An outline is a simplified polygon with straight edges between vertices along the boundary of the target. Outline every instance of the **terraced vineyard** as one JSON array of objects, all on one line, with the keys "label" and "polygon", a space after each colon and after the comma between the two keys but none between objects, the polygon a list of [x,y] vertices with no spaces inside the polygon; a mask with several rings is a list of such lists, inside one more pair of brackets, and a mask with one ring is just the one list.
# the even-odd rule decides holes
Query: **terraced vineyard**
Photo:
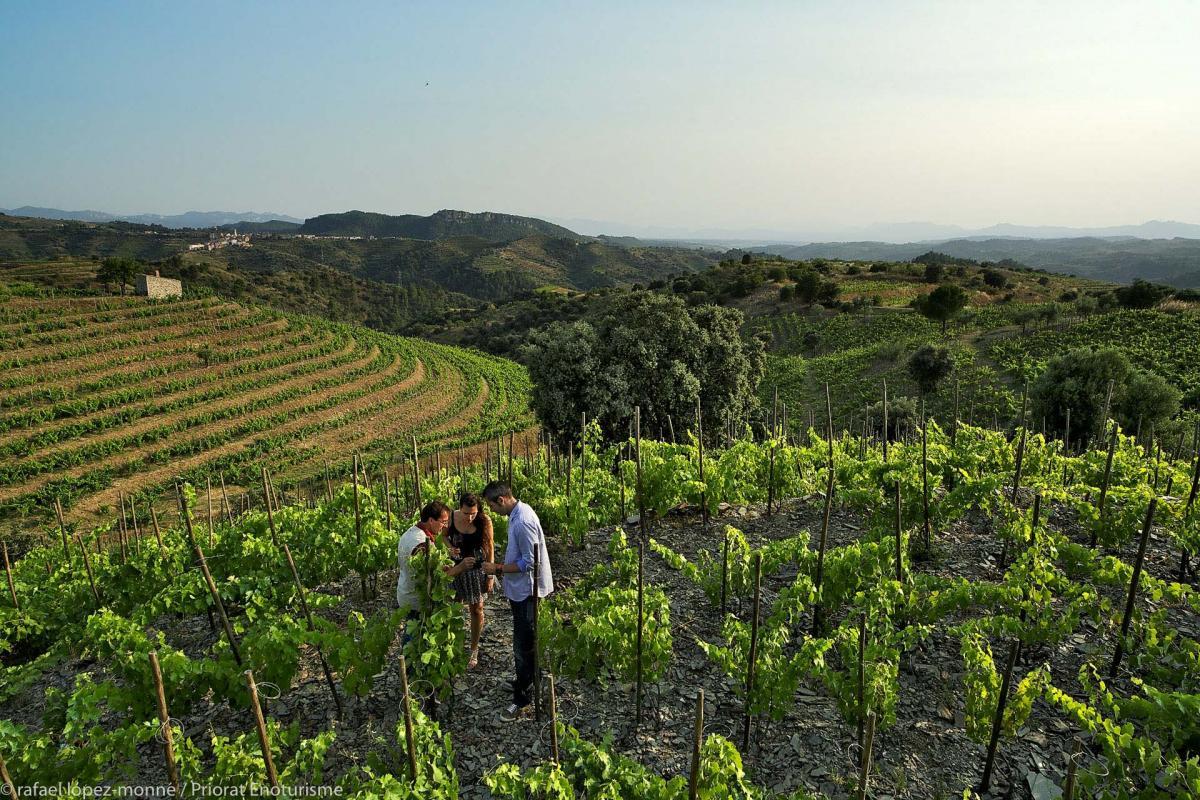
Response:
[{"label": "terraced vineyard", "polygon": [[119,492],[149,500],[180,476],[198,481],[226,479],[227,486],[256,486],[260,465],[269,464],[278,480],[290,483],[331,471],[345,474],[355,451],[372,467],[411,453],[413,435],[424,452],[465,446],[531,427],[527,373],[515,364],[473,352],[209,298],[154,301],[139,297],[10,297],[0,302],[0,518],[9,522],[34,514],[45,515],[59,499],[70,519],[86,519],[116,508]]},{"label": "terraced vineyard", "polygon": [[98,266],[97,262],[89,259],[63,259],[63,260],[36,262],[14,262],[0,264],[0,279],[13,282],[25,282],[68,289],[82,289],[95,283]]}]

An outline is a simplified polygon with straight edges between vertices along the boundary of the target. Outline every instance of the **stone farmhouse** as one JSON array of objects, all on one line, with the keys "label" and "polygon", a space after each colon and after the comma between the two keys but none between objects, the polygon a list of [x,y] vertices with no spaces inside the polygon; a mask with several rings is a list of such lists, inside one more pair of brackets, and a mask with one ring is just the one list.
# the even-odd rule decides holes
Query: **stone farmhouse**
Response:
[{"label": "stone farmhouse", "polygon": [[157,269],[153,275],[139,275],[136,279],[136,290],[137,294],[153,298],[183,297],[182,282],[175,279],[161,277]]}]

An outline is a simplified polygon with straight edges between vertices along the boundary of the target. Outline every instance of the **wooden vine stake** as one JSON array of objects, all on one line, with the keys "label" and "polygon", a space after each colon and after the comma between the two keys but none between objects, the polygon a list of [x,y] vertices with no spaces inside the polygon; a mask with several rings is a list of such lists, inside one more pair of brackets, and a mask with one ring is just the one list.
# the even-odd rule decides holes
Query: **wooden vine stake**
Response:
[{"label": "wooden vine stake", "polygon": [[860,615],[859,623],[858,650],[857,668],[858,666],[857,697],[858,713],[857,740],[860,751],[860,755],[864,753],[865,719],[867,711],[865,692],[865,651],[867,640],[867,624],[865,612]]},{"label": "wooden vine stake", "polygon": [[1,543],[3,550],[3,559],[11,600],[14,608],[18,611],[20,610],[20,605],[16,591],[7,548],[7,541]]},{"label": "wooden vine stake", "polygon": [[754,591],[750,646],[748,656],[741,751],[744,753],[748,750],[751,725],[751,709],[755,678],[761,595],[761,551],[756,551],[754,555]]},{"label": "wooden vine stake", "polygon": [[388,474],[385,469],[383,477],[384,504],[385,508],[387,530],[392,531],[392,510],[391,489],[390,480]]},{"label": "wooden vine stake", "polygon": [[643,655],[644,633],[644,540],[639,538],[638,542],[637,601],[636,662],[635,717],[635,732],[640,728],[642,718],[643,702]]},{"label": "wooden vine stake", "polygon": [[168,776],[177,796],[181,796],[181,785],[175,758],[172,726],[167,707],[161,670],[156,651],[151,651],[148,655],[155,687],[157,706],[163,743],[163,747]]},{"label": "wooden vine stake", "polygon": [[812,636],[817,637],[821,633],[823,612],[820,595],[823,576],[824,558],[827,544],[832,508],[832,501],[834,489],[833,434],[831,407],[828,384],[825,385],[828,415],[827,422],[827,433],[829,440],[828,465],[827,469],[828,475],[826,489],[822,528],[819,543],[814,583],[816,598],[813,609]]},{"label": "wooden vine stake", "polygon": [[989,790],[1002,727],[1003,715],[1007,704],[1013,671],[1021,649],[1021,642],[1018,637],[1013,643],[1005,668],[995,714],[993,720],[983,775],[981,781],[979,790],[980,794],[986,794]]},{"label": "wooden vine stake", "polygon": [[4,787],[6,797],[14,798],[17,797],[17,790],[8,772],[6,764],[2,753],[0,753],[0,779]]},{"label": "wooden vine stake", "polygon": [[261,469],[261,478],[264,496],[264,504],[266,508],[272,542],[277,549],[279,545],[273,515],[270,486],[270,482],[267,469],[264,465]]},{"label": "wooden vine stake", "polygon": [[223,473],[220,476],[220,481],[222,497],[222,514],[228,525],[233,525],[233,519],[232,510],[227,491]]},{"label": "wooden vine stake", "polygon": [[177,484],[177,490],[181,514],[184,521],[188,538],[191,543],[210,594],[213,600],[224,629],[235,662],[240,666],[242,662],[238,645],[224,606],[201,547],[194,537],[191,518],[186,499]]},{"label": "wooden vine stake", "polygon": [[889,438],[888,419],[888,406],[887,385],[886,380],[883,380],[883,394],[882,405],[883,409],[882,448],[883,461],[886,465],[888,461],[888,442]]},{"label": "wooden vine stake", "polygon": [[776,450],[775,438],[777,437],[779,408],[778,387],[774,389],[771,423],[771,429],[769,439],[769,459],[767,505],[766,512],[767,517],[772,517],[775,498],[774,490],[775,482]]},{"label": "wooden vine stake", "polygon": [[558,727],[557,720],[557,701],[554,675],[551,672],[548,676],[549,704],[550,725],[551,737],[551,750],[553,762],[557,764],[560,760],[559,753]]},{"label": "wooden vine stake", "polygon": [[699,780],[701,766],[701,750],[703,741],[704,721],[704,689],[698,689],[690,772],[689,771],[689,800],[698,800]]},{"label": "wooden vine stake", "polygon": [[[697,396],[696,406],[697,449],[698,459],[698,475],[701,486],[706,487],[704,465],[703,423],[700,400]],[[706,490],[702,487],[700,495],[702,526],[706,530],[709,523],[709,517],[706,499]]]},{"label": "wooden vine stake", "polygon": [[404,720],[407,756],[411,781],[415,784],[418,777],[418,770],[415,747],[413,718],[405,657],[401,651],[399,664],[402,690],[402,708]]},{"label": "wooden vine stake", "polygon": [[902,535],[902,512],[901,485],[898,479],[895,484],[895,520],[894,525],[896,553],[895,558],[896,580],[903,583],[903,558]]},{"label": "wooden vine stake", "polygon": [[246,670],[244,674],[250,697],[251,704],[255,719],[255,723],[267,772],[268,780],[273,789],[277,789],[280,785],[273,761],[266,725],[259,701],[257,689],[252,670]]},{"label": "wooden vine stake", "polygon": [[[584,516],[581,527],[586,530],[589,522],[589,498],[587,494],[586,483],[587,451],[587,416],[585,412],[581,416],[580,461],[579,491],[582,493],[581,506]],[[510,477],[509,482],[511,488],[511,450],[512,442],[510,438]],[[586,542],[581,535],[581,548]]]},{"label": "wooden vine stake", "polygon": [[413,455],[414,504],[418,510],[423,505],[422,500],[420,481],[420,468],[419,455],[416,436],[413,434],[411,438]]},{"label": "wooden vine stake", "polygon": [[100,596],[96,586],[90,561],[87,550],[80,535],[76,533],[75,538],[81,551],[82,557],[92,594],[98,608],[101,604]]},{"label": "wooden vine stake", "polygon": [[951,448],[956,446],[959,423],[960,395],[960,381],[956,376],[955,387],[953,424],[951,430]]},{"label": "wooden vine stake", "polygon": [[[306,599],[306,592],[299,575],[293,557],[286,542],[282,547],[297,589],[299,602],[306,619],[310,631],[315,632],[316,628],[314,619]],[[317,643],[316,648],[326,682],[335,704],[338,720],[343,717],[343,707],[334,682],[330,668],[321,646]]]},{"label": "wooden vine stake", "polygon": [[[361,530],[362,526],[361,513],[361,504],[359,486],[359,471],[360,461],[359,454],[355,452],[353,460],[354,477],[353,475],[356,552],[361,552]],[[366,581],[360,566],[359,571],[361,596],[363,600],[367,599]]]},{"label": "wooden vine stake", "polygon": [[212,547],[213,537],[214,531],[212,493],[212,488],[211,477],[206,477],[206,491],[207,513],[207,523],[210,548]]},{"label": "wooden vine stake", "polygon": [[131,494],[129,500],[130,519],[132,524],[136,553],[140,558],[141,552],[141,535],[136,513],[135,501]]},{"label": "wooden vine stake", "polygon": [[156,511],[152,505],[150,505],[150,514],[153,528],[161,557],[166,558],[166,552],[161,533],[160,525],[158,520]]},{"label": "wooden vine stake", "polygon": [[510,431],[509,436],[507,459],[507,481],[511,487],[513,480],[513,456],[515,431]]},{"label": "wooden vine stake", "polygon": [[929,506],[927,435],[927,423],[924,412],[924,404],[922,400],[921,417],[922,470],[922,499],[923,521],[923,550],[926,556],[931,555],[931,526]]},{"label": "wooden vine stake", "polygon": [[729,535],[727,527],[723,535],[723,552],[721,574],[721,582],[720,603],[721,617],[723,620],[727,612],[728,571],[729,563]]},{"label": "wooden vine stake", "polygon": [[1118,437],[1118,428],[1114,423],[1106,460],[1106,464],[1100,492],[1097,504],[1098,518],[1097,526],[1092,529],[1089,546],[1095,548],[1098,540],[1098,529],[1103,523],[1105,511],[1105,504],[1110,482],[1113,459]]},{"label": "wooden vine stake", "polygon": [[70,554],[66,529],[66,525],[62,505],[60,500],[57,496],[54,501],[54,505],[59,525],[64,557],[69,560]]},{"label": "wooden vine stake", "polygon": [[126,539],[128,535],[128,528],[125,510],[124,497],[124,493],[119,491],[118,496],[120,508],[119,526],[118,530],[121,560],[123,565],[127,562],[128,557]]},{"label": "wooden vine stake", "polygon": [[635,430],[635,443],[636,487],[637,501],[639,513],[639,531],[641,539],[645,540],[647,536],[646,514],[644,500],[642,465],[641,448],[641,430],[640,405],[635,410],[634,424]]},{"label": "wooden vine stake", "polygon": [[873,747],[876,725],[876,716],[874,712],[869,712],[866,722],[865,744],[862,754],[858,790],[856,796],[857,800],[866,800],[867,795]]},{"label": "wooden vine stake", "polygon": [[1099,431],[1099,436],[1102,437],[1106,431],[1111,407],[1111,403],[1114,387],[1114,381],[1110,380],[1107,387],[1106,395],[1101,416],[1099,422],[1100,426]]},{"label": "wooden vine stake", "polygon": [[[1193,469],[1191,486],[1184,513],[1185,517],[1190,517],[1194,510],[1197,497],[1200,492],[1200,447],[1197,447]],[[1181,547],[1181,560],[1178,580],[1182,583],[1186,578],[1189,569],[1190,555],[1185,545]],[[1200,421],[1196,428],[1196,438],[1200,438]]]},{"label": "wooden vine stake", "polygon": [[1123,656],[1141,575],[1150,532],[1152,527],[1157,502],[1157,498],[1152,498],[1148,506],[1137,554],[1135,561],[1119,637],[1117,643],[1112,664],[1109,673],[1111,679],[1116,677]]},{"label": "wooden vine stake", "polygon": [[1075,738],[1071,754],[1068,761],[1068,767],[1062,795],[1062,800],[1074,800],[1078,762],[1081,755],[1082,742],[1079,738]]},{"label": "wooden vine stake", "polygon": [[543,544],[540,540],[534,545],[533,581],[531,597],[533,601],[533,674],[534,678],[533,693],[535,720],[539,723],[542,718],[541,695],[541,674],[540,660],[538,656],[539,628],[538,623],[540,607],[540,557]]}]

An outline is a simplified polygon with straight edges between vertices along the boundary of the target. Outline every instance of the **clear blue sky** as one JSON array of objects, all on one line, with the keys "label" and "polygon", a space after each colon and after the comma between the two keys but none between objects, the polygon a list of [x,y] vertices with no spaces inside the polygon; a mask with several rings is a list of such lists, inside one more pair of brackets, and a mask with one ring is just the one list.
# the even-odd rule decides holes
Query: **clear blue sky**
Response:
[{"label": "clear blue sky", "polygon": [[973,226],[1003,221],[1033,224],[1104,225],[1164,218],[1200,221],[1200,3],[802,3],[422,3],[0,2],[0,207],[35,205],[115,211],[257,210],[304,216],[349,208],[425,214],[443,207],[669,226],[786,229],[922,219]]}]

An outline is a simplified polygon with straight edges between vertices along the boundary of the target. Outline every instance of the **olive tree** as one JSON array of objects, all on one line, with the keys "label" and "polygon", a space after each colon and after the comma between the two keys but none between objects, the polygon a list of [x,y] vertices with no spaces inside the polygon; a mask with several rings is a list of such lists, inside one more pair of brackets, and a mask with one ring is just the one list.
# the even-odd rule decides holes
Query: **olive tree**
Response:
[{"label": "olive tree", "polygon": [[585,319],[571,324],[555,323],[532,333],[522,353],[533,383],[533,406],[544,428],[561,440],[577,435],[582,413],[597,421],[608,439],[624,439],[635,407],[640,406],[644,428],[651,433],[666,428],[669,414],[676,425],[692,419],[699,398],[707,430],[722,430],[729,422],[743,420],[756,405],[756,391],[764,369],[763,344],[756,339],[746,340],[739,334],[743,315],[734,309],[712,306],[688,307],[679,297],[649,292],[635,292],[611,297]]}]

